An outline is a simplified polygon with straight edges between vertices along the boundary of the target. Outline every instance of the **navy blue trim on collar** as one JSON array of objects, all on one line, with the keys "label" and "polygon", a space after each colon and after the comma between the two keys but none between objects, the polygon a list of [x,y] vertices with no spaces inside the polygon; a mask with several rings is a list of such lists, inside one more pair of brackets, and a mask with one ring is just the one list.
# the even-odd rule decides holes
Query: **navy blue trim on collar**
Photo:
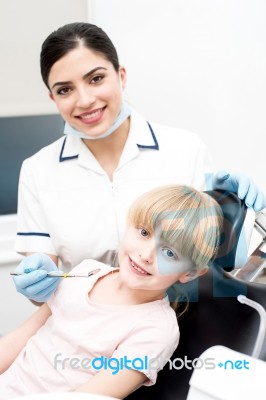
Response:
[{"label": "navy blue trim on collar", "polygon": [[[150,130],[152,137],[154,141],[154,145],[150,146],[142,145],[138,144],[136,145],[140,148],[145,148],[150,149],[159,150],[159,145],[154,132],[151,126],[147,120],[147,122],[148,126]],[[63,154],[67,137],[66,137],[63,142],[61,151],[60,153],[59,162],[61,162],[73,159],[77,159],[79,156],[78,154],[73,156],[64,157]]]},{"label": "navy blue trim on collar", "polygon": [[49,237],[51,236],[47,233],[33,232],[17,232],[17,235],[20,236],[40,236]]},{"label": "navy blue trim on collar", "polygon": [[64,150],[67,137],[65,137],[62,147],[60,154],[59,161],[60,162],[66,161],[71,159],[75,159],[78,158],[79,155],[78,154],[73,156],[63,157],[63,154]]},{"label": "navy blue trim on collar", "polygon": [[138,147],[141,148],[147,148],[152,149],[159,150],[159,145],[154,132],[151,126],[147,120],[147,123],[149,127],[152,137],[154,141],[154,145],[153,146],[149,146],[141,145],[137,144]]}]

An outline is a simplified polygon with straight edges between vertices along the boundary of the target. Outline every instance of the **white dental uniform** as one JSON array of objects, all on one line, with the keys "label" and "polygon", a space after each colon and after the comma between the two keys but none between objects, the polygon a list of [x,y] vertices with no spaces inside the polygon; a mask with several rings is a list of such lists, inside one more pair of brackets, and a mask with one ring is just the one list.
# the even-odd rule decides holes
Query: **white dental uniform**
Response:
[{"label": "white dental uniform", "polygon": [[80,138],[68,135],[61,138],[24,161],[21,171],[19,188],[18,211],[18,230],[15,248],[19,253],[32,252],[40,252],[57,255],[63,264],[65,270],[69,270],[85,259],[96,259],[107,264],[111,263],[125,228],[126,214],[131,203],[142,193],[158,186],[170,184],[186,184],[201,190],[205,189],[206,174],[212,173],[213,169],[207,149],[200,137],[191,132],[147,121],[135,111],[131,111],[129,135],[116,170],[111,181],[96,159]]}]

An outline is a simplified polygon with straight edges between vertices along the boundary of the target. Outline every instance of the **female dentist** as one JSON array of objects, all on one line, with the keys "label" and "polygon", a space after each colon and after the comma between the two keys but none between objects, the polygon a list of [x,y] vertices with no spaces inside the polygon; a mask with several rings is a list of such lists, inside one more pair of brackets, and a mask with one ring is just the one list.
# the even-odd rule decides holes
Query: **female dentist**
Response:
[{"label": "female dentist", "polygon": [[47,273],[54,270],[61,264],[66,272],[85,259],[91,258],[109,264],[113,262],[119,242],[124,232],[125,216],[130,205],[140,194],[157,186],[176,183],[191,185],[199,190],[217,188],[236,192],[248,205],[256,210],[264,208],[266,204],[264,195],[248,177],[221,171],[214,175],[207,149],[199,137],[194,133],[149,122],[124,102],[123,93],[126,83],[126,70],[119,63],[115,47],[104,31],[91,23],[74,23],[66,25],[51,33],[43,43],[41,54],[41,74],[50,96],[65,121],[65,136],[41,150],[23,163],[20,177],[18,207],[18,229],[15,250],[25,255],[36,253],[21,262],[17,270],[23,272],[25,268],[30,268],[31,273],[14,278],[17,290],[29,298],[39,302],[46,301],[61,279],[48,277]]}]

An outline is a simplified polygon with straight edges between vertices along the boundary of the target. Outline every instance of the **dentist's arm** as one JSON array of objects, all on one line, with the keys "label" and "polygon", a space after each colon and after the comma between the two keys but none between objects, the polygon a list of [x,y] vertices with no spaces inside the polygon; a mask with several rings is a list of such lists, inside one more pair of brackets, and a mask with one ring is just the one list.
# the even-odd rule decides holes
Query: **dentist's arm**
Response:
[{"label": "dentist's arm", "polygon": [[32,316],[23,323],[16,329],[0,339],[0,374],[4,372],[14,361],[22,349],[23,349],[30,337],[34,335],[38,330],[46,321],[51,314],[50,309],[47,304],[43,304]]}]

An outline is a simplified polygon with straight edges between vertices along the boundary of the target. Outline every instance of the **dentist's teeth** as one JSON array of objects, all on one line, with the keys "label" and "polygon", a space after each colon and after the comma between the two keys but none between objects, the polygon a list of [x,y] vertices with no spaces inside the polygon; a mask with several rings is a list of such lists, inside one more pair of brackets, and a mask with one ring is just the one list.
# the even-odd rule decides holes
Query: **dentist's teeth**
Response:
[{"label": "dentist's teeth", "polygon": [[83,114],[82,119],[90,119],[95,117],[99,115],[101,111],[102,110],[98,110],[90,114],[84,115]]}]

